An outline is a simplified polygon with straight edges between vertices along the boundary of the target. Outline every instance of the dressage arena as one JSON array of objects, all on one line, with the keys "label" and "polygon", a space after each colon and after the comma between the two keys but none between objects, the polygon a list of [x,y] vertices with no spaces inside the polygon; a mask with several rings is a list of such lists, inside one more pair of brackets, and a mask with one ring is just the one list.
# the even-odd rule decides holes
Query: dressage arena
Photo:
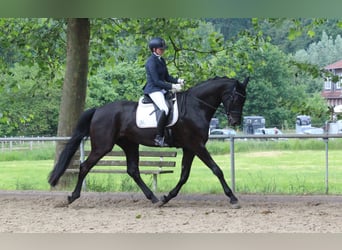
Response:
[{"label": "dressage arena", "polygon": [[53,233],[57,232],[118,233],[194,233],[198,232],[209,233],[216,233],[231,232],[235,233],[254,232],[288,232],[292,233],[303,232],[331,232],[335,233],[342,232],[342,196],[290,196],[268,195],[247,195],[237,194],[243,208],[239,209],[231,209],[225,195],[201,194],[180,194],[163,207],[157,207],[153,205],[140,193],[98,193],[84,192],[79,199],[69,206],[65,205],[66,197],[70,192],[50,191],[0,191],[0,232],[37,232],[42,233],[49,232]]}]

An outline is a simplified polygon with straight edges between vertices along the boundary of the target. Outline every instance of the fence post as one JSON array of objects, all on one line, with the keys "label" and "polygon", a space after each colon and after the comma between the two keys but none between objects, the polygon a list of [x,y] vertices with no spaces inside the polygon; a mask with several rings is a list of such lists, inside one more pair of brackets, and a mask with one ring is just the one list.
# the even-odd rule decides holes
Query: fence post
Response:
[{"label": "fence post", "polygon": [[326,163],[325,180],[325,194],[328,194],[329,190],[329,184],[328,182],[329,172],[328,155],[328,140],[330,140],[326,137],[327,138],[323,138],[323,139],[325,143],[325,159],[326,157],[325,161]]},{"label": "fence post", "polygon": [[233,192],[235,192],[235,163],[234,146],[234,136],[231,136],[230,139],[230,148],[231,164],[231,187]]},{"label": "fence post", "polygon": [[[85,148],[84,150],[85,142],[86,138],[83,138],[80,144],[80,163],[84,162],[85,158]],[[82,188],[85,192],[86,190],[86,179],[85,177],[82,183]]]}]

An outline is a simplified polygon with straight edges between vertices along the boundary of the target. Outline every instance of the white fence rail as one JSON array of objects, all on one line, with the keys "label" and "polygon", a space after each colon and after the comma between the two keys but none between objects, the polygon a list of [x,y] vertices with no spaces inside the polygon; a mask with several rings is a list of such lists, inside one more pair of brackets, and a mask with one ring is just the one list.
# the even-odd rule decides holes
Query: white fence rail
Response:
[{"label": "white fence rail", "polygon": [[28,149],[32,150],[35,144],[36,145],[45,144],[45,142],[51,142],[55,143],[57,141],[65,141],[69,139],[71,137],[0,137],[0,151],[9,150],[14,150],[18,148],[24,149]]},{"label": "white fence rail", "polygon": [[[235,190],[235,140],[261,139],[279,139],[284,138],[291,139],[313,139],[311,138],[321,139],[325,144],[325,193],[328,194],[329,190],[329,146],[328,148],[329,139],[337,138],[342,139],[342,134],[322,134],[318,135],[284,134],[279,135],[245,135],[239,136],[213,135],[209,136],[209,139],[220,139],[227,140],[230,144],[230,157],[231,187],[234,192]],[[32,150],[32,144],[35,142],[41,142],[50,141],[54,142],[59,141],[66,141],[71,137],[9,137],[1,138],[0,136],[0,142],[3,148],[6,143],[13,147],[13,143],[20,143],[27,142],[31,145],[30,147]],[[83,143],[81,143],[80,150],[81,156],[84,155]]]},{"label": "white fence rail", "polygon": [[282,134],[280,135],[254,135],[238,136],[234,136],[228,137],[230,141],[230,146],[231,168],[231,182],[232,190],[235,191],[235,152],[234,148],[235,144],[235,140],[242,139],[278,139],[282,138],[284,139],[288,138],[299,139],[313,139],[311,138],[321,139],[325,144],[325,193],[328,194],[329,190],[329,149],[328,145],[329,139],[336,138],[342,138],[342,134],[322,134],[318,135],[296,134]]}]

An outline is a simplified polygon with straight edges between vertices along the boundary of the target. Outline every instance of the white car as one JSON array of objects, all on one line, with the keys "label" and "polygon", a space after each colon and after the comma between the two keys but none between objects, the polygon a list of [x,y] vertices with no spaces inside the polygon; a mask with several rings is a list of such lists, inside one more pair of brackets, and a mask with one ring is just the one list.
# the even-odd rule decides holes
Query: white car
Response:
[{"label": "white car", "polygon": [[211,135],[215,136],[216,135],[223,136],[227,136],[227,137],[231,136],[235,136],[236,135],[236,131],[233,129],[212,129],[209,134],[211,137]]},{"label": "white car", "polygon": [[[282,131],[277,128],[258,128],[255,132],[254,134],[257,135],[281,135],[283,134]],[[284,140],[289,140],[286,138],[270,138],[270,140],[279,140],[277,139]]]},{"label": "white car", "polygon": [[311,127],[313,128],[304,129],[303,132],[305,134],[324,134],[324,130],[321,128],[317,128]]},{"label": "white car", "polygon": [[254,134],[257,135],[277,135],[277,134],[281,135],[282,133],[282,131],[276,128],[260,128],[256,129],[256,130]]}]

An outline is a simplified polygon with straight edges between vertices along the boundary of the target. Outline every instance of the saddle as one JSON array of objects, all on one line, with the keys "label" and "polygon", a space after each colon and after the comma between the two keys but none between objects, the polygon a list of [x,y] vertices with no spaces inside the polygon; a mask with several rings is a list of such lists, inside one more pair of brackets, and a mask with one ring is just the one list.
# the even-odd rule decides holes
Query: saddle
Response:
[{"label": "saddle", "polygon": [[[151,98],[147,95],[146,94],[142,97],[140,97],[136,113],[136,123],[139,128],[157,128],[157,116],[156,116],[159,109],[153,102]],[[170,127],[172,126],[177,122],[178,118],[178,110],[177,99],[175,95],[169,92],[168,91],[165,95],[166,104],[168,105],[169,109],[169,111],[167,123],[166,127]]]}]

